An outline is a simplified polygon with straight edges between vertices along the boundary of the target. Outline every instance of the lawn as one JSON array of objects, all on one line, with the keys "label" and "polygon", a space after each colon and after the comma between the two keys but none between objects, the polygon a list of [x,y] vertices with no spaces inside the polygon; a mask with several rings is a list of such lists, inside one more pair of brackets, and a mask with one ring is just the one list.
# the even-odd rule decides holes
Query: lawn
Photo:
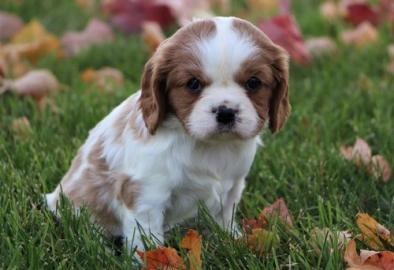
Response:
[{"label": "lawn", "polygon": [[[263,207],[282,197],[286,200],[294,221],[294,229],[288,230],[277,225],[276,229],[281,239],[279,246],[258,257],[241,242],[235,240],[215,226],[204,212],[186,227],[181,225],[169,233],[167,244],[175,247],[187,228],[194,228],[203,234],[203,269],[344,269],[343,252],[327,242],[317,254],[310,239],[312,229],[327,227],[334,231],[351,230],[356,233],[355,217],[358,212],[366,212],[390,228],[394,229],[394,178],[386,184],[370,176],[340,156],[339,147],[344,144],[352,144],[357,137],[362,137],[371,145],[373,153],[381,153],[392,165],[394,160],[394,76],[384,72],[388,62],[387,45],[394,40],[387,27],[381,27],[379,41],[373,45],[358,49],[340,44],[336,55],[319,59],[309,66],[303,67],[293,63],[291,69],[290,90],[292,113],[283,131],[272,136],[267,129],[263,134],[264,146],[259,151],[247,180],[247,187],[237,213],[237,219],[256,216]],[[150,55],[139,35],[126,37],[118,32],[115,41],[105,45],[94,47],[74,57],[60,61],[50,56],[40,59],[37,67],[51,69],[66,89],[53,97],[60,111],[54,114],[48,107],[43,113],[37,110],[33,100],[9,94],[0,97],[0,269],[134,269],[132,259],[125,251],[113,256],[112,242],[101,234],[100,230],[89,223],[87,212],[77,219],[66,204],[62,209],[63,220],[58,224],[49,212],[40,207],[42,194],[53,190],[67,169],[78,148],[84,141],[90,129],[115,106],[139,88],[141,69]],[[59,36],[66,30],[81,30],[92,15],[78,8],[72,0],[25,0],[19,5],[13,0],[0,0],[0,9],[15,13],[27,22],[36,17],[51,32]],[[328,35],[338,40],[340,31],[347,26],[343,23],[327,24],[318,13],[319,0],[298,0],[293,3],[294,14],[305,37]],[[84,68],[110,66],[121,69],[127,82],[112,95],[101,94],[82,83],[79,74]],[[33,132],[28,140],[21,140],[15,137],[10,129],[13,119],[22,116],[29,117]]]}]

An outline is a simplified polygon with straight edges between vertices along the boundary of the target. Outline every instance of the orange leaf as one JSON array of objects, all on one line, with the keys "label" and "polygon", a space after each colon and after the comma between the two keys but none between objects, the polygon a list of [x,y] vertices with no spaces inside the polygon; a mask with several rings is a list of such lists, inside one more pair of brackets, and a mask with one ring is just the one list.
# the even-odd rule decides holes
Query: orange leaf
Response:
[{"label": "orange leaf", "polygon": [[382,252],[380,252],[369,257],[365,262],[365,264],[373,265],[379,267],[384,270],[393,270],[394,268],[394,252],[384,251]]},{"label": "orange leaf", "polygon": [[182,258],[178,255],[176,250],[172,248],[162,247],[158,247],[157,249],[145,252],[137,251],[138,254],[145,263],[145,270],[155,270],[159,269],[172,270],[186,269]]},{"label": "orange leaf", "polygon": [[18,52],[21,56],[25,57],[34,63],[41,57],[50,53],[60,53],[60,45],[58,39],[47,31],[37,20],[33,20],[21,29],[13,38],[10,45],[7,46],[15,47]]},{"label": "orange leaf", "polygon": [[349,266],[351,267],[346,270],[390,270],[394,269],[394,252],[383,251],[383,252],[362,251],[362,256],[358,256],[356,249],[356,244],[354,240],[350,240],[345,250],[344,259]]},{"label": "orange leaf", "polygon": [[182,240],[180,244],[181,248],[188,249],[188,255],[190,267],[191,270],[203,269],[202,268],[201,253],[202,239],[200,235],[194,230],[190,229]]}]

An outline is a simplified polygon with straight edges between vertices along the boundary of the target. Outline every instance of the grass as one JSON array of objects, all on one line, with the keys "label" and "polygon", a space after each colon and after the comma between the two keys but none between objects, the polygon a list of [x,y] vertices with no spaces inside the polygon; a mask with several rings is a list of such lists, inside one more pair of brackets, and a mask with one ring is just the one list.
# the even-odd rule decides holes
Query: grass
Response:
[{"label": "grass", "polygon": [[[338,150],[340,145],[353,143],[357,136],[365,138],[370,144],[374,153],[381,153],[392,163],[394,159],[394,90],[394,77],[386,74],[384,68],[388,61],[386,47],[394,38],[384,26],[380,31],[380,42],[362,49],[341,46],[337,55],[319,60],[309,67],[292,66],[290,91],[293,112],[283,131],[274,137],[268,131],[264,133],[265,148],[260,149],[247,180],[247,187],[237,214],[237,219],[256,216],[262,207],[273,202],[277,197],[284,197],[294,218],[294,229],[288,230],[274,226],[281,239],[279,246],[260,257],[219,229],[203,211],[190,226],[204,232],[203,249],[204,269],[342,269],[344,265],[341,251],[327,242],[316,255],[309,237],[315,227],[328,227],[333,230],[352,229],[355,233],[355,215],[360,211],[368,212],[383,224],[394,227],[394,181],[385,184],[369,176],[341,158]],[[87,212],[78,218],[73,216],[67,204],[62,208],[63,221],[58,225],[48,212],[38,207],[42,193],[52,191],[68,168],[72,158],[92,127],[116,105],[138,88],[141,69],[149,56],[139,36],[125,37],[119,33],[115,42],[90,49],[71,59],[59,61],[50,56],[42,59],[37,66],[52,70],[63,84],[69,85],[69,90],[54,96],[61,112],[57,114],[48,111],[38,113],[32,100],[9,95],[0,97],[0,248],[0,269],[84,269],[88,268],[133,269],[132,261],[125,251],[116,257],[105,249],[112,244],[95,226],[89,223]],[[0,9],[14,12],[27,21],[36,17],[52,32],[59,35],[67,30],[83,28],[90,15],[79,10],[74,1],[24,0],[20,6],[14,1],[6,0],[0,2]],[[101,95],[86,89],[79,79],[79,72],[86,67],[114,66],[124,72],[127,82],[113,96]],[[318,0],[294,1],[294,13],[305,36],[328,35],[337,38],[346,25],[340,23],[329,25],[321,19],[318,13]],[[22,116],[29,117],[34,133],[28,141],[21,141],[14,137],[10,129],[12,120]],[[170,232],[167,243],[176,247],[186,227],[179,226]]]}]

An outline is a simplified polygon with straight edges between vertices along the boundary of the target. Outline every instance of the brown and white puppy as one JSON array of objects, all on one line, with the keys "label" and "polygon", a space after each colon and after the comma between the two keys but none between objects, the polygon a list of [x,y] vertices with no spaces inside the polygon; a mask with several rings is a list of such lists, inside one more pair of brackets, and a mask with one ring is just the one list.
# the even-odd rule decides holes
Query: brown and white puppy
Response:
[{"label": "brown and white puppy", "polygon": [[110,233],[128,238],[128,246],[144,249],[138,225],[161,241],[165,231],[175,224],[197,215],[198,202],[204,202],[211,214],[224,229],[231,229],[233,207],[238,204],[245,185],[245,178],[250,168],[260,141],[259,133],[267,123],[273,133],[281,128],[289,115],[290,107],[288,97],[288,57],[284,50],[272,43],[270,39],[249,22],[235,18],[218,17],[193,22],[177,31],[172,37],[163,42],[146,65],[142,78],[141,90],[132,95],[116,108],[95,127],[73,161],[71,167],[54,192],[46,195],[47,204],[52,211],[56,211],[60,193],[69,198],[77,210],[83,206],[89,208],[95,221],[100,224]]}]

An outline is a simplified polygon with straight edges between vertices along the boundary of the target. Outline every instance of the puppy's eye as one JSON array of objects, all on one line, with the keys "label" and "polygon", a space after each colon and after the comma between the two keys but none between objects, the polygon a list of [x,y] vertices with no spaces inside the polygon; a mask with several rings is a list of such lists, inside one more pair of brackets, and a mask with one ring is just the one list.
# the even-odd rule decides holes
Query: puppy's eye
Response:
[{"label": "puppy's eye", "polygon": [[247,80],[245,84],[245,88],[249,91],[255,91],[262,87],[262,83],[257,77],[253,76]]},{"label": "puppy's eye", "polygon": [[202,88],[202,84],[198,79],[194,78],[193,78],[189,80],[186,85],[188,90],[189,90],[194,93],[196,93],[200,92]]}]

